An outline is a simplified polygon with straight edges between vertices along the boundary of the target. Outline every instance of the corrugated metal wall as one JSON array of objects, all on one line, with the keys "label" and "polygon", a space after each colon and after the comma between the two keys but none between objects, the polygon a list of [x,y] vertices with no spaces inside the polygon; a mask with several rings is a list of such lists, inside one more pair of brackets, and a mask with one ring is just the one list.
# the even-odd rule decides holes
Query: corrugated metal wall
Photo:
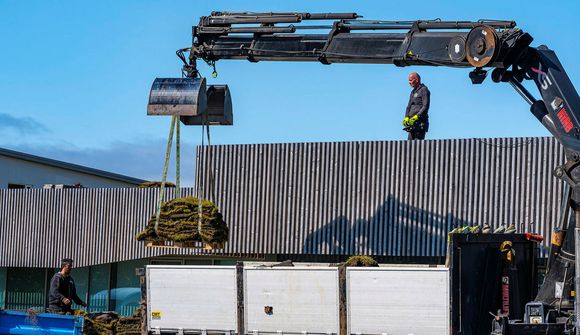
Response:
[{"label": "corrugated metal wall", "polygon": [[[551,176],[552,168],[564,161],[563,150],[553,138],[519,138],[513,139],[404,141],[235,145],[216,146],[199,150],[197,171],[212,171],[203,175],[205,197],[211,197],[211,176],[213,174],[215,199],[230,227],[230,241],[222,252],[229,255],[290,254],[366,254],[390,256],[442,256],[445,251],[446,233],[451,227],[487,223],[494,225],[515,223],[521,231],[541,233],[546,237],[557,219],[562,189],[561,183]],[[54,267],[63,256],[73,257],[78,267],[169,254],[201,254],[200,250],[166,249],[148,249],[134,239],[135,234],[144,227],[155,206],[157,189],[125,189],[5,190],[0,191],[0,267],[13,266]],[[194,189],[184,189],[183,194],[193,195]],[[212,167],[202,169],[207,162]]]},{"label": "corrugated metal wall", "polygon": [[[3,211],[0,220],[0,267],[18,266],[35,267],[57,267],[62,257],[73,257],[76,266],[83,266],[174,254],[178,255],[199,254],[200,250],[188,249],[146,248],[142,242],[137,242],[133,237],[144,228],[148,219],[155,210],[159,189],[120,188],[118,189],[64,189],[0,190],[0,205]],[[182,189],[182,195],[193,195],[193,188]],[[167,191],[165,198],[173,198],[172,191]]]},{"label": "corrugated metal wall", "polygon": [[551,174],[554,167],[564,161],[563,149],[553,138],[511,138],[507,139],[477,139],[410,141],[310,143],[214,146],[199,151],[197,171],[207,171],[212,173],[197,173],[204,185],[206,197],[212,197],[212,175],[215,199],[232,227],[231,247],[238,252],[276,253],[281,254],[313,253],[350,255],[363,254],[390,256],[442,256],[445,252],[446,234],[452,227],[487,223],[493,226],[514,223],[520,232],[535,232],[547,236],[558,217],[562,186]]}]

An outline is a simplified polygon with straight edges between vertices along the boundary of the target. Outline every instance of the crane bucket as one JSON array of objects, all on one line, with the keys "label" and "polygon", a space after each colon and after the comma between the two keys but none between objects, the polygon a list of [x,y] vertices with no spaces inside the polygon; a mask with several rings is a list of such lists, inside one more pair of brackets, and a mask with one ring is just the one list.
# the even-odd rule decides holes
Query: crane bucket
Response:
[{"label": "crane bucket", "polygon": [[201,115],[207,111],[207,105],[206,82],[205,78],[156,78],[151,88],[147,110],[147,115],[165,115],[194,116]]},{"label": "crane bucket", "polygon": [[187,125],[201,125],[205,124],[214,125],[233,125],[233,111],[231,97],[229,89],[227,85],[210,85],[207,90],[207,115],[187,116],[181,116],[181,121]]}]

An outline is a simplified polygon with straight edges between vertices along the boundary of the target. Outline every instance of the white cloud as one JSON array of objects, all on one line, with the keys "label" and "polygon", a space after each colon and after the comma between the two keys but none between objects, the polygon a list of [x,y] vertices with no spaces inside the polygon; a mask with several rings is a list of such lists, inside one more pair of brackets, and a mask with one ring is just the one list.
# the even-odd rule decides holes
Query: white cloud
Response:
[{"label": "white cloud", "polygon": [[15,117],[11,115],[4,113],[0,113],[0,130],[12,130],[17,132],[20,134],[35,133],[39,133],[48,132],[48,129],[42,124],[32,118],[28,117]]}]

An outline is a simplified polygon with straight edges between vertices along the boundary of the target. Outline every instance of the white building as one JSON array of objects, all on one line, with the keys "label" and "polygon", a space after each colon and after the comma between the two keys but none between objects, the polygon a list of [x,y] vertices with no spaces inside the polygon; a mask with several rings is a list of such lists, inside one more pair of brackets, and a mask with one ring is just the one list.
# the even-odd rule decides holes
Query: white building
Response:
[{"label": "white building", "polygon": [[11,150],[0,148],[0,189],[5,188],[43,188],[44,184],[67,185],[80,185],[87,188],[114,188],[133,187],[144,182],[144,180],[78,165],[19,152]]}]

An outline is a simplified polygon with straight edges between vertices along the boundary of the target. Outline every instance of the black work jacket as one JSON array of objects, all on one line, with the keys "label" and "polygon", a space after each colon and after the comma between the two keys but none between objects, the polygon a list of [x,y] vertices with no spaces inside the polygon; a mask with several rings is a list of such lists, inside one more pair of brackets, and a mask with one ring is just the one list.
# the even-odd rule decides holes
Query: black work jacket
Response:
[{"label": "black work jacket", "polygon": [[73,301],[77,304],[82,305],[83,301],[77,295],[74,281],[71,276],[65,276],[58,272],[52,277],[50,284],[49,299],[49,305],[57,305],[61,306],[64,305],[63,300],[64,298],[68,298],[69,300]]},{"label": "black work jacket", "polygon": [[418,87],[413,89],[410,95],[409,101],[406,110],[405,117],[411,117],[418,114],[419,120],[428,121],[428,112],[430,104],[430,92],[428,88],[424,84],[420,84]]}]

